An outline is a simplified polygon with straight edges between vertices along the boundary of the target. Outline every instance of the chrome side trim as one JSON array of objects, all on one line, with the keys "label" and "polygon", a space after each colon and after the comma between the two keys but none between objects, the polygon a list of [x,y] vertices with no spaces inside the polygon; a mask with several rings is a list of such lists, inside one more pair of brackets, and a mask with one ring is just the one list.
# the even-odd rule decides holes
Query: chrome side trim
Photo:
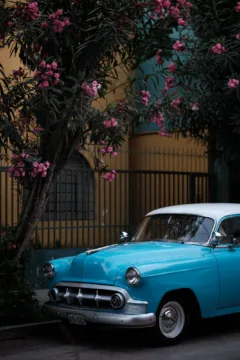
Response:
[{"label": "chrome side trim", "polygon": [[100,312],[91,310],[74,308],[70,306],[56,305],[52,302],[48,302],[43,305],[44,312],[45,311],[48,313],[61,319],[68,319],[68,314],[82,315],[87,322],[125,327],[138,328],[144,328],[153,327],[156,323],[156,317],[154,313],[139,314],[135,315],[130,315],[108,312]]}]

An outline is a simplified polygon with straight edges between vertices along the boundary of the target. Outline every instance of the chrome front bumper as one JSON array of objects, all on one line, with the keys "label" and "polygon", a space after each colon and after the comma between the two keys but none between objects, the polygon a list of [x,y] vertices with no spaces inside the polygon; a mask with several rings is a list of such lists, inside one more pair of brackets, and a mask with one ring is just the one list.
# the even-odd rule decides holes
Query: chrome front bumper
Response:
[{"label": "chrome front bumper", "polygon": [[136,328],[142,328],[153,327],[156,323],[156,318],[154,313],[149,313],[132,315],[130,314],[118,313],[99,311],[84,309],[73,308],[72,306],[62,305],[57,304],[53,302],[46,302],[43,307],[44,311],[58,318],[63,319],[68,319],[68,314],[82,315],[86,321],[86,322],[93,323],[103,324],[116,326]]}]

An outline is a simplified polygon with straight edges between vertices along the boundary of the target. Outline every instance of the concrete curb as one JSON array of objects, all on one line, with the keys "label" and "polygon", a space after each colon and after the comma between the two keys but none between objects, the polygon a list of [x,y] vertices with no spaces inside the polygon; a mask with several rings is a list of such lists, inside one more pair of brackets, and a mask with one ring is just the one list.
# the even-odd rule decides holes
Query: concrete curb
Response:
[{"label": "concrete curb", "polygon": [[54,330],[55,327],[62,321],[58,320],[52,320],[50,321],[45,321],[34,323],[30,323],[10,326],[0,327],[0,342],[14,339],[19,338],[25,338],[37,333],[40,334],[45,334]]}]

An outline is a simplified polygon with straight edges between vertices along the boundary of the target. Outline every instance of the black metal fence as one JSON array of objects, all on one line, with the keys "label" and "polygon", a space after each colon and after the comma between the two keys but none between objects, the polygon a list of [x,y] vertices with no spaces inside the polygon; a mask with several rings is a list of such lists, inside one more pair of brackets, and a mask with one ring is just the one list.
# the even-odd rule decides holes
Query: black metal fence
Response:
[{"label": "black metal fence", "polygon": [[[180,204],[215,201],[215,175],[204,172],[165,171],[149,170],[117,170],[116,179],[111,183],[107,183],[99,174],[95,173],[89,168],[73,168],[69,167],[60,174],[53,185],[51,195],[44,214],[36,229],[33,241],[35,248],[58,248],[65,247],[74,248],[103,246],[118,241],[120,232],[124,230],[132,233],[143,216],[151,210],[165,206]],[[7,176],[7,167],[1,167],[0,172],[0,193],[1,197],[0,216],[0,224],[12,225],[18,222],[21,210],[23,193],[17,182]]]}]

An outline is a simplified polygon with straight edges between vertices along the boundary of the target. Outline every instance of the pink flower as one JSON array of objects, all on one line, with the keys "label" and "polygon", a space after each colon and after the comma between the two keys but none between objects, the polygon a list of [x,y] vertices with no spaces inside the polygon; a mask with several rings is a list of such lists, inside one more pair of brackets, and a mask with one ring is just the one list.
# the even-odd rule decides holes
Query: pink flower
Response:
[{"label": "pink flower", "polygon": [[178,7],[176,6],[172,6],[169,11],[169,16],[171,16],[175,18],[178,18],[180,15],[180,11]]},{"label": "pink flower", "polygon": [[185,27],[187,26],[187,22],[182,18],[178,18],[178,25]]},{"label": "pink flower", "polygon": [[177,99],[172,100],[171,105],[173,108],[177,109],[179,106],[181,102],[181,99],[179,98],[175,98]]},{"label": "pink flower", "polygon": [[43,28],[47,28],[48,27],[48,23],[45,21],[44,20],[41,24],[42,29]]},{"label": "pink flower", "polygon": [[156,59],[157,63],[162,64],[163,61],[161,56],[162,52],[162,51],[163,50],[159,49],[156,54]]},{"label": "pink flower", "polygon": [[239,3],[238,1],[237,6],[235,6],[235,8],[236,12],[240,12],[240,1]]},{"label": "pink flower", "polygon": [[111,146],[109,146],[107,150],[108,152],[109,153],[113,152],[113,147]]},{"label": "pink flower", "polygon": [[46,161],[48,162],[45,162],[45,165],[47,169],[50,167],[50,162]]},{"label": "pink flower", "polygon": [[49,86],[49,82],[48,81],[44,81],[42,84],[43,88],[48,88]]},{"label": "pink flower", "polygon": [[171,62],[168,67],[168,71],[174,73],[176,72],[176,65],[172,62]]},{"label": "pink flower", "polygon": [[53,76],[53,71],[49,70],[51,71],[48,71],[44,74],[47,76]]},{"label": "pink flower", "polygon": [[116,172],[115,170],[110,171],[112,172],[107,172],[103,175],[103,179],[109,182],[112,182],[114,180]]},{"label": "pink flower", "polygon": [[115,151],[111,154],[115,157],[118,155],[118,152]]},{"label": "pink flower", "polygon": [[195,103],[190,104],[190,106],[193,112],[194,111],[199,111],[199,105],[196,101]]},{"label": "pink flower", "polygon": [[62,15],[63,11],[62,9],[58,9],[55,13],[57,17],[58,16]]},{"label": "pink flower", "polygon": [[186,2],[185,6],[186,4],[186,7],[191,8],[193,7],[193,4],[190,2]]},{"label": "pink flower", "polygon": [[70,26],[70,22],[69,19],[64,19],[64,22],[65,26]]},{"label": "pink flower", "polygon": [[8,24],[9,27],[12,27],[13,26],[13,22],[9,21]]},{"label": "pink flower", "polygon": [[240,40],[240,33],[239,33],[237,34],[236,35],[236,39]]},{"label": "pink flower", "polygon": [[228,87],[231,88],[236,88],[239,84],[239,80],[235,79],[230,79],[228,83]]},{"label": "pink flower", "polygon": [[45,62],[44,60],[40,62],[39,67],[41,67],[45,68],[46,66],[46,60]]},{"label": "pink flower", "polygon": [[33,165],[34,168],[38,168],[39,164],[38,162],[34,162]]},{"label": "pink flower", "polygon": [[152,117],[151,121],[154,123],[156,123],[156,125],[161,126],[163,125],[164,121],[164,117],[161,111],[158,111],[158,113]]},{"label": "pink flower", "polygon": [[33,3],[28,4],[27,8],[27,12],[28,18],[31,18],[29,19],[34,20],[40,17],[41,15],[38,8],[38,4],[37,2],[33,2]]},{"label": "pink flower", "polygon": [[224,46],[223,46],[219,43],[217,44],[216,45],[212,47],[212,52],[216,54],[223,54],[221,53],[226,52],[226,50]]},{"label": "pink flower", "polygon": [[184,51],[185,49],[185,45],[181,42],[178,40],[174,43],[173,48],[174,50],[178,52],[179,51]]},{"label": "pink flower", "polygon": [[178,3],[180,7],[184,7],[185,1],[186,0],[177,0]]},{"label": "pink flower", "polygon": [[148,91],[142,90],[141,93],[141,103],[145,106],[147,105],[150,97],[150,93]]},{"label": "pink flower", "polygon": [[56,70],[58,66],[57,63],[58,62],[52,62],[51,65],[52,70]]},{"label": "pink flower", "polygon": [[47,176],[47,172],[45,171],[43,171],[41,175],[41,177],[46,177]]},{"label": "pink flower", "polygon": [[16,245],[14,243],[12,246],[13,249],[16,249]]},{"label": "pink flower", "polygon": [[163,3],[163,8],[167,9],[171,6],[171,2],[169,0],[165,0]]},{"label": "pink flower", "polygon": [[99,151],[104,155],[108,154],[107,153],[107,150],[104,148],[103,148]]}]

